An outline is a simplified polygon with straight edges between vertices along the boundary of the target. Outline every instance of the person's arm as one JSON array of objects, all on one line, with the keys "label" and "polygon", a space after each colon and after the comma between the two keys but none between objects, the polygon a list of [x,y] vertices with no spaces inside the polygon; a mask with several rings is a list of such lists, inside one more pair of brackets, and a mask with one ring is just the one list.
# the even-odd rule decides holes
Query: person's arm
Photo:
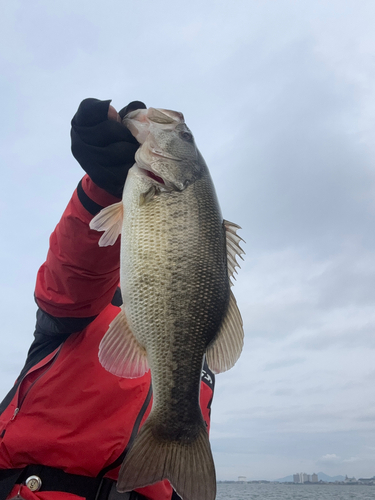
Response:
[{"label": "person's arm", "polygon": [[[119,201],[128,170],[134,164],[134,155],[139,145],[132,135],[121,123],[121,119],[109,101],[100,101],[96,99],[86,99],[81,104],[72,121],[72,153],[87,173],[80,182],[71,199],[60,221],[51,236],[46,262],[42,265],[38,273],[35,291],[35,298],[38,305],[36,329],[34,335],[35,339],[29,350],[25,364],[14,386],[0,405],[0,414],[4,411],[14,395],[20,382],[25,374],[40,361],[55,350],[70,334],[83,330],[112,299],[119,281],[119,241],[112,247],[99,248],[98,243],[100,233],[90,230],[88,225],[93,216],[106,206]],[[146,107],[143,103],[135,101],[119,112],[121,116],[135,109]]]},{"label": "person's arm", "polygon": [[36,302],[41,309],[52,316],[62,318],[94,318],[111,301],[119,281],[119,264],[120,238],[113,246],[99,247],[98,243],[101,234],[96,231],[90,230],[89,223],[95,214],[102,208],[118,201],[115,197],[110,195],[95,185],[90,178],[86,175],[79,184],[72,197],[60,221],[50,237],[50,244],[46,260],[38,272],[35,293]]},{"label": "person's arm", "polygon": [[[94,99],[86,99],[81,104],[72,121],[71,137],[73,154],[87,174],[80,183],[50,239],[50,246],[46,261],[39,270],[35,293],[37,304],[45,312],[56,317],[93,318],[111,301],[119,281],[119,259],[120,239],[112,246],[99,248],[98,241],[101,234],[89,229],[89,222],[103,207],[118,202],[121,196],[128,170],[134,164],[134,156],[139,145],[127,128],[117,121],[121,119],[109,102]],[[130,103],[121,113],[126,113],[135,107],[146,107],[141,102]]]}]

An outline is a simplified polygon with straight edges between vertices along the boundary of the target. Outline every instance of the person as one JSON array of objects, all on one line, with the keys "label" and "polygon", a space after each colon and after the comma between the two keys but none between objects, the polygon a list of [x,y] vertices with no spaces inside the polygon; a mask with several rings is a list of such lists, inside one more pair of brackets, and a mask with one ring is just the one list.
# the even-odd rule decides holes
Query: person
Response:
[{"label": "person", "polygon": [[[98,361],[98,346],[110,323],[118,313],[122,300],[119,285],[120,238],[114,246],[98,247],[99,233],[89,229],[90,220],[104,207],[119,201],[128,171],[134,163],[134,156],[139,145],[121,120],[129,111],[147,107],[141,102],[135,100],[118,113],[110,102],[90,98],[82,101],[71,123],[72,153],[86,172],[50,238],[50,245],[46,260],[38,271],[34,298],[38,306],[35,334],[25,364],[14,386],[0,405],[0,498],[22,498],[26,500],[73,500],[78,497],[94,500],[146,499],[153,500],[167,500],[179,498],[167,480],[127,493],[117,493],[115,486],[119,468],[137,433],[149,414],[152,404],[152,389],[150,372],[137,379],[120,378],[106,371]],[[211,404],[214,386],[214,376],[205,364],[202,373],[200,401],[203,416],[209,430]]]}]

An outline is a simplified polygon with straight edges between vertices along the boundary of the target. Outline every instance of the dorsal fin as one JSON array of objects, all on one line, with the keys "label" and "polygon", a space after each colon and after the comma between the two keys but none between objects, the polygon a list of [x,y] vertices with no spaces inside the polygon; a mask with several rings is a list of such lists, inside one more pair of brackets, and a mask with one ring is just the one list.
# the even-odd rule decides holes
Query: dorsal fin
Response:
[{"label": "dorsal fin", "polygon": [[226,232],[227,261],[228,269],[228,275],[231,285],[233,285],[232,278],[235,280],[234,273],[237,273],[236,267],[240,268],[240,267],[236,259],[237,255],[243,260],[242,254],[246,254],[245,253],[239,244],[241,241],[245,241],[241,237],[237,235],[237,230],[242,228],[238,225],[225,220],[223,221]]}]

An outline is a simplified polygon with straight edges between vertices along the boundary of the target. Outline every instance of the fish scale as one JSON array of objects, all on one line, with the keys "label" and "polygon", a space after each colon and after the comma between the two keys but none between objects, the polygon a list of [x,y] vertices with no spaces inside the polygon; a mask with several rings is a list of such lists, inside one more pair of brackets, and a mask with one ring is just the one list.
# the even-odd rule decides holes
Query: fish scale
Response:
[{"label": "fish scale", "polygon": [[92,220],[91,227],[104,232],[99,244],[112,244],[122,232],[120,272],[123,301],[122,310],[112,323],[100,346],[99,359],[106,369],[119,376],[136,377],[151,369],[153,392],[152,410],[125,458],[119,474],[118,491],[129,491],[167,478],[183,500],[214,500],[216,493],[215,469],[205,424],[199,405],[199,395],[202,365],[205,353],[209,367],[217,373],[231,368],[239,357],[243,342],[242,320],[230,287],[230,280],[237,264],[236,255],[243,254],[236,231],[238,226],[223,220],[209,171],[180,113],[151,108],[131,113],[123,121],[142,145],[136,153],[136,164],[129,170],[121,202],[105,209]]},{"label": "fish scale", "polygon": [[[154,398],[153,412],[161,415],[166,429],[176,427],[186,429],[188,415],[195,415],[200,412],[198,397],[203,354],[219,328],[227,304],[229,289],[225,257],[213,258],[213,251],[219,251],[210,234],[222,233],[220,249],[224,253],[224,236],[221,216],[205,211],[209,223],[202,223],[198,192],[209,180],[205,178],[189,186],[184,192],[172,196],[164,192],[145,206],[139,207],[138,191],[132,184],[132,178],[126,188],[133,194],[124,205],[125,213],[138,212],[137,223],[131,218],[124,218],[122,233],[125,237],[121,268],[130,270],[123,275],[122,289],[126,314],[131,329],[137,332],[137,338],[146,348],[153,378]],[[224,291],[219,295],[211,290],[216,286]],[[172,392],[166,380],[175,380]],[[169,363],[165,362],[165,352],[171,352]],[[139,304],[147,304],[147,314]],[[151,333],[156,324],[158,329],[155,335]],[[133,182],[142,182],[142,178],[135,178]],[[205,228],[204,235],[200,235],[202,226]],[[173,419],[167,418],[173,410]],[[189,430],[183,434],[189,438]],[[177,217],[179,224],[172,223]],[[221,268],[216,264],[221,260]],[[189,206],[188,211],[181,208]]]}]

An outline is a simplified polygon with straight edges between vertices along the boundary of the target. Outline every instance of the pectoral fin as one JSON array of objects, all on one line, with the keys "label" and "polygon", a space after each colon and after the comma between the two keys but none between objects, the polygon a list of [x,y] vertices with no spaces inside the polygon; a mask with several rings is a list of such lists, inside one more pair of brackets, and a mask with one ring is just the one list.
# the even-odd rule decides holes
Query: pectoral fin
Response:
[{"label": "pectoral fin", "polygon": [[146,354],[146,350],[139,343],[131,331],[126,318],[125,312],[121,309],[121,311],[111,323],[108,330],[102,340],[99,346],[99,361],[106,370],[115,375],[126,378],[135,378],[140,377],[149,370]]},{"label": "pectoral fin", "polygon": [[243,341],[244,337],[243,326],[241,315],[237,305],[236,300],[232,292],[230,292],[230,298],[227,312],[217,336],[208,347],[206,353],[206,358],[209,368],[216,374],[226,371],[233,367],[240,355],[243,347]]},{"label": "pectoral fin", "polygon": [[118,202],[103,209],[92,219],[89,225],[91,229],[98,231],[104,231],[104,232],[99,241],[99,246],[103,247],[106,246],[113,245],[116,241],[121,232],[123,217],[123,202]]},{"label": "pectoral fin", "polygon": [[226,232],[227,261],[228,269],[228,276],[232,286],[232,278],[235,280],[234,273],[237,273],[236,267],[240,267],[236,259],[237,255],[243,260],[242,254],[245,253],[239,244],[243,239],[236,234],[237,230],[242,228],[238,225],[225,220],[223,221]]}]

